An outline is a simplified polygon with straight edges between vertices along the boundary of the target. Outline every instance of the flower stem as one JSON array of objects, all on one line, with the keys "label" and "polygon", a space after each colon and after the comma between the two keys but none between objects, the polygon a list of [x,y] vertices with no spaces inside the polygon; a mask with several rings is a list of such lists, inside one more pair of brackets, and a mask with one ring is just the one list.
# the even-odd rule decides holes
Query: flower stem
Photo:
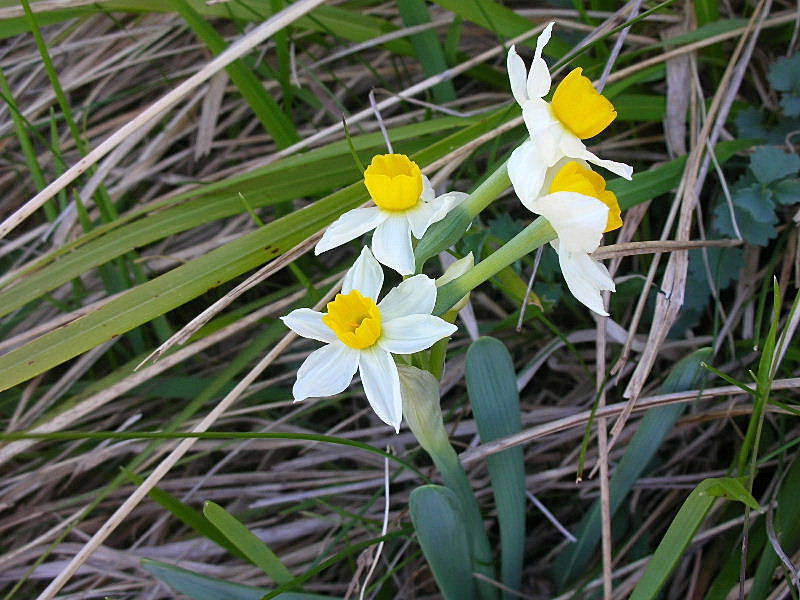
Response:
[{"label": "flower stem", "polygon": [[440,316],[448,311],[452,306],[473,289],[493,276],[501,270],[546,243],[556,238],[556,234],[552,227],[546,219],[539,217],[511,240],[479,263],[471,270],[463,275],[439,288],[433,314]]}]

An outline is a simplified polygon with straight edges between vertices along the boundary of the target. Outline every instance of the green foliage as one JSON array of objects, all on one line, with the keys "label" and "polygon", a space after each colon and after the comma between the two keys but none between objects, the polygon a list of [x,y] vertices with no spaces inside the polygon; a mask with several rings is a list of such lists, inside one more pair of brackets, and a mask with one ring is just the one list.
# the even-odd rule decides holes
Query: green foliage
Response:
[{"label": "green foliage", "polygon": [[679,510],[650,560],[642,577],[631,595],[631,600],[649,600],[657,598],[661,589],[680,559],[717,498],[723,498],[742,502],[751,507],[757,507],[758,503],[752,497],[739,480],[731,478],[705,479],[692,491]]},{"label": "green foliage", "polygon": [[464,519],[460,503],[453,492],[445,487],[429,485],[416,488],[410,496],[409,503],[412,521],[421,547],[444,598],[448,600],[470,600],[478,597],[472,573],[472,565],[466,531],[462,525]]},{"label": "green foliage", "polygon": [[[517,433],[522,429],[518,394],[516,388],[516,376],[511,356],[503,343],[493,338],[482,338],[472,343],[467,353],[466,373],[467,389],[479,434],[484,443]],[[520,590],[525,543],[525,473],[523,453],[519,446],[488,457],[488,464],[500,530],[501,581],[510,590]],[[513,595],[507,592],[503,596],[509,600]]]}]

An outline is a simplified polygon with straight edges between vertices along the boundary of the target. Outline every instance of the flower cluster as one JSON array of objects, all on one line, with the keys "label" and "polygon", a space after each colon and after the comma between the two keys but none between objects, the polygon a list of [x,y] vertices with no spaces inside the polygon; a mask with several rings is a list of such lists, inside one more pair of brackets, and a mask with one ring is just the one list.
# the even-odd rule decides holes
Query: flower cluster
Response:
[{"label": "flower cluster", "polygon": [[[345,276],[341,291],[322,313],[307,308],[295,310],[282,319],[296,334],[323,342],[324,346],[311,353],[299,369],[293,391],[294,400],[339,394],[347,388],[358,370],[369,403],[379,418],[399,431],[403,405],[398,368],[392,355],[406,355],[420,352],[454,333],[457,327],[432,314],[436,299],[436,282],[423,274],[415,274],[413,238],[421,239],[431,225],[441,220],[469,196],[458,191],[437,196],[417,164],[404,154],[375,155],[364,173],[364,183],[375,205],[348,211],[326,229],[314,252],[318,254],[339,246],[374,230],[370,249],[366,246]],[[551,76],[541,53],[552,35],[552,22],[538,38],[530,71],[512,46],[508,54],[507,65],[512,94],[520,106],[530,138],[513,151],[506,166],[509,178],[524,207],[548,220],[558,236],[551,244],[557,252],[564,279],[574,296],[597,314],[606,315],[600,291],[614,291],[614,283],[604,265],[589,256],[600,244],[602,234],[622,226],[618,202],[603,178],[589,167],[589,162],[630,180],[631,166],[598,158],[581,141],[601,133],[617,116],[613,106],[576,67],[559,83],[550,102],[544,100],[551,87]],[[384,277],[381,263],[407,278],[378,301]],[[471,256],[457,263],[459,272],[472,268]]]},{"label": "flower cluster", "polygon": [[605,189],[605,180],[589,168],[588,162],[628,179],[632,178],[632,168],[622,163],[601,159],[587,149],[582,140],[593,137],[605,129],[616,118],[616,112],[611,102],[596,90],[581,68],[575,68],[558,85],[549,104],[543,98],[551,88],[551,75],[541,54],[551,35],[553,23],[549,23],[538,39],[529,72],[512,45],[507,58],[507,66],[512,93],[521,108],[530,139],[514,150],[508,162],[508,173],[516,194],[527,209],[546,218],[559,236],[552,244],[557,251],[562,272],[570,290],[576,298],[596,313],[606,315],[601,296],[601,290],[615,291],[614,284],[605,266],[588,256],[600,245],[602,233],[621,227],[620,211],[615,195]]}]

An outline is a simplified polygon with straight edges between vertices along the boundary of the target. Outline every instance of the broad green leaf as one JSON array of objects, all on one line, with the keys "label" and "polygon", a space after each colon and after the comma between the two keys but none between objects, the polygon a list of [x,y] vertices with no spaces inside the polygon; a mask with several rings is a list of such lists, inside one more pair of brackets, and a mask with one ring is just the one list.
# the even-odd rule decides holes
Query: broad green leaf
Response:
[{"label": "broad green leaf", "polygon": [[[522,429],[516,378],[512,359],[504,344],[495,339],[484,337],[472,343],[467,353],[466,366],[466,378],[468,394],[481,441],[485,443],[517,433]],[[526,536],[525,521],[526,506],[524,461],[522,448],[518,446],[490,456],[487,460],[500,531],[501,580],[503,584],[512,590],[520,590]],[[506,592],[503,596],[509,600],[516,597]]]},{"label": "broad green leaf", "polygon": [[[609,484],[611,500],[610,510],[612,517],[622,505],[636,482],[655,456],[662,442],[685,409],[685,403],[651,409],[645,413],[625,451],[624,455],[615,468]],[[559,589],[564,589],[583,576],[587,566],[596,553],[601,535],[601,521],[600,504],[597,500],[581,521],[576,535],[577,543],[566,547],[555,562],[554,573]],[[703,348],[689,355],[677,363],[659,389],[659,393],[670,393],[698,388],[705,374],[702,363],[711,359],[712,352],[711,348]]]},{"label": "broad green leaf", "polygon": [[743,503],[754,510],[760,510],[760,506],[743,484],[744,478],[720,478],[715,480],[711,483],[704,492],[712,496],[738,501]]},{"label": "broad green leaf", "polygon": [[420,545],[438,585],[443,597],[448,600],[470,600],[478,597],[472,573],[472,565],[466,531],[463,526],[464,517],[455,494],[447,488],[434,485],[425,485],[414,490],[411,494],[409,502],[411,517]]},{"label": "broad green leaf", "polygon": [[[270,593],[269,589],[238,584],[198,574],[186,569],[165,563],[149,559],[142,559],[142,567],[155,577],[193,600],[260,600],[264,595]],[[278,597],[282,600],[337,600],[332,597],[306,593],[286,591]]]},{"label": "broad green leaf", "polygon": [[223,508],[208,500],[204,505],[203,514],[249,561],[260,568],[276,582],[280,585],[284,585],[295,579],[292,575],[270,548],[237,519]]},{"label": "broad green leaf", "polygon": [[682,556],[716,499],[720,497],[734,499],[730,494],[734,494],[739,501],[746,499],[737,491],[736,481],[741,487],[741,482],[730,478],[711,478],[703,481],[692,491],[679,510],[649,562],[642,577],[631,595],[629,600],[650,600],[656,598]]}]

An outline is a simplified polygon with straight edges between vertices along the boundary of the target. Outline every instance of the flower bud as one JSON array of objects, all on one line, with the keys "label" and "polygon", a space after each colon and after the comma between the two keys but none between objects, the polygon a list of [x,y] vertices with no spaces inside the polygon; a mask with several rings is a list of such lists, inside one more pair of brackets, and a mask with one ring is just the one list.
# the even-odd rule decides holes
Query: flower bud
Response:
[{"label": "flower bud", "polygon": [[409,427],[421,445],[430,455],[435,457],[450,448],[447,433],[444,427],[440,404],[439,383],[430,372],[407,365],[398,365],[401,395],[403,402],[403,414]]}]

